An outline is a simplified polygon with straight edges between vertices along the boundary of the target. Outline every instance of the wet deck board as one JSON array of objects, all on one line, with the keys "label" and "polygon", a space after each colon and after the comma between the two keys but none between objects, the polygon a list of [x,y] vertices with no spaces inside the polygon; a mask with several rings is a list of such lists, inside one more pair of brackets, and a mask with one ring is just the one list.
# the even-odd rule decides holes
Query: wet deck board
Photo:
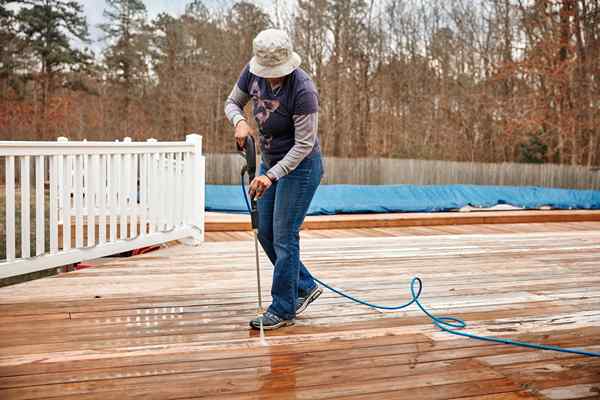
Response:
[{"label": "wet deck board", "polygon": [[[222,399],[528,399],[592,399],[600,396],[600,359],[532,350],[460,338],[438,331],[416,308],[382,313],[350,303],[327,292],[292,327],[268,333],[268,347],[261,346],[257,334],[246,327],[256,311],[253,247],[247,232],[220,233],[198,248],[178,246],[129,259],[116,259],[102,266],[0,289],[0,399],[108,399],[112,398],[167,399],[217,398]],[[303,259],[316,275],[332,284],[376,303],[395,304],[407,301],[409,279],[418,274],[425,282],[423,301],[434,313],[467,319],[470,332],[600,351],[600,222],[572,222],[539,224],[472,225],[308,231],[302,233]],[[264,295],[267,301],[271,267],[263,256]]]}]

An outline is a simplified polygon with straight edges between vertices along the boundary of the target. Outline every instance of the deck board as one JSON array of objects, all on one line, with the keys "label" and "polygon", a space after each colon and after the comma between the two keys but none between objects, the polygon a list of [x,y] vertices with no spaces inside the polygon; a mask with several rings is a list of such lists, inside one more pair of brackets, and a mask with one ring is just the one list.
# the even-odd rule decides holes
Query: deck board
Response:
[{"label": "deck board", "polygon": [[[104,399],[115,398],[166,399],[459,399],[486,400],[509,399],[596,399],[600,390],[600,362],[597,358],[538,351],[465,339],[440,332],[415,308],[385,313],[355,305],[326,291],[292,327],[267,333],[269,346],[261,346],[259,336],[246,325],[256,310],[252,237],[249,232],[207,232],[207,243],[197,247],[176,246],[128,259],[118,258],[92,268],[0,289],[0,399]],[[422,226],[384,228],[328,229],[302,232],[303,259],[316,275],[333,284],[376,303],[396,304],[407,300],[409,279],[417,274],[426,282],[422,302],[436,314],[457,316],[469,321],[469,332],[600,351],[600,222],[571,222]],[[262,255],[264,287],[269,287],[271,267]]]},{"label": "deck board", "polygon": [[[497,211],[489,210],[463,212],[393,213],[347,214],[308,216],[303,225],[303,229],[356,229],[367,228],[424,226],[490,224],[544,223],[554,223],[600,221],[600,210],[533,210]],[[217,232],[246,231],[251,229],[248,215],[216,212],[206,212],[205,227],[207,232]]]},{"label": "deck board", "polygon": [[[427,236],[457,234],[520,233],[553,231],[554,232],[593,231],[600,230],[600,222],[592,221],[588,222],[556,223],[531,223],[509,224],[495,224],[449,225],[426,227],[428,226],[415,226],[384,228],[372,228],[368,229],[370,237],[404,236]],[[300,231],[300,236],[304,239],[327,238],[355,238],[364,236],[362,229],[350,228],[348,229],[309,229]],[[207,231],[205,235],[206,242],[220,242],[245,240],[250,241],[254,239],[251,231],[215,232]]]}]

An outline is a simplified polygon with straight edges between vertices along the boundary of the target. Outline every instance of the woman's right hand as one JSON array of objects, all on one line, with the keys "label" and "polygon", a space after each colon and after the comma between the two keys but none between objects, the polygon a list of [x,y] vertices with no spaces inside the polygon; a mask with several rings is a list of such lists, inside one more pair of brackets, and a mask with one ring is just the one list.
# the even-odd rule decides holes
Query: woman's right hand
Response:
[{"label": "woman's right hand", "polygon": [[249,125],[245,120],[240,120],[235,127],[235,139],[239,148],[244,149],[245,148],[245,144],[246,138],[251,133],[251,129]]}]

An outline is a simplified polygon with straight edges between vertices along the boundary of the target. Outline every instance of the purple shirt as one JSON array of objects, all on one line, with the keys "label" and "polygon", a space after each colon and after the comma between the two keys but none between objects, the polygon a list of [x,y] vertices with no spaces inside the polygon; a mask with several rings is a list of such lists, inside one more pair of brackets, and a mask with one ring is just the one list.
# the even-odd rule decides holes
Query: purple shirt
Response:
[{"label": "purple shirt", "polygon": [[[282,159],[295,144],[295,128],[293,116],[317,113],[319,109],[317,88],[303,69],[298,68],[288,75],[280,88],[274,94],[267,80],[250,73],[248,64],[242,72],[237,83],[238,88],[251,97],[253,104],[253,114],[259,128],[261,149],[263,155],[263,159],[269,168]],[[312,153],[319,151],[320,147],[317,139]]]}]

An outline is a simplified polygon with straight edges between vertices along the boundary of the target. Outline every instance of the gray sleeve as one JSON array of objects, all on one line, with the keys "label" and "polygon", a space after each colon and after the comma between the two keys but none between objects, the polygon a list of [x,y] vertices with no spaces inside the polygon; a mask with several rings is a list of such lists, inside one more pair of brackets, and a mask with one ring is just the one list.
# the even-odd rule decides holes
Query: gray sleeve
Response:
[{"label": "gray sleeve", "polygon": [[233,88],[231,92],[225,102],[225,106],[224,111],[227,118],[234,127],[241,120],[245,120],[243,109],[250,99],[250,96],[239,88],[236,83]]},{"label": "gray sleeve", "polygon": [[281,160],[267,172],[268,176],[278,179],[288,174],[296,168],[304,158],[311,153],[316,143],[318,128],[318,113],[299,115],[293,115],[295,130],[295,143],[282,160]]}]

